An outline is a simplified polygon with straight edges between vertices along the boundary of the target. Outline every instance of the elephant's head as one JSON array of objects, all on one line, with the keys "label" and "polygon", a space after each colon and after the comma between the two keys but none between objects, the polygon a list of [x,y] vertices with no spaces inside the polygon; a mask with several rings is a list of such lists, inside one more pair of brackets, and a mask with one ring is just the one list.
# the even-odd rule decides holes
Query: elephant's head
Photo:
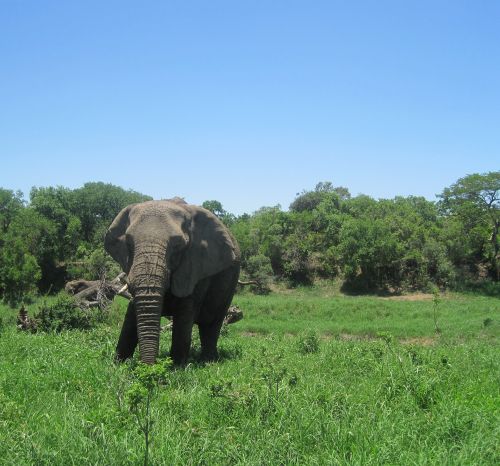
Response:
[{"label": "elephant's head", "polygon": [[152,201],[128,206],[119,213],[106,233],[105,242],[105,249],[119,264],[128,277],[129,289],[133,297],[137,316],[137,328],[141,361],[153,364],[158,353],[160,326],[160,320],[165,293],[169,291],[172,295],[182,298],[191,295],[198,281],[226,269],[233,264],[239,255],[237,246],[225,227],[213,214],[204,209],[189,205],[180,200],[172,201]]}]

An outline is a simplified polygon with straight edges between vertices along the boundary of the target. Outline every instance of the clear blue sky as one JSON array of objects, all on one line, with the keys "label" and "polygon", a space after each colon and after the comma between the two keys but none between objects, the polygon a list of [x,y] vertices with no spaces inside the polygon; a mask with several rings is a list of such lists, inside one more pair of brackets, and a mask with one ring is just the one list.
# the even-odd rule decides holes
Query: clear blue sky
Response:
[{"label": "clear blue sky", "polygon": [[205,1],[41,1],[1,0],[0,5],[0,187],[23,190],[27,196],[32,185],[78,187],[88,180],[109,182],[161,198],[179,195],[194,203],[216,198],[232,213],[251,212],[264,205],[280,204],[286,209],[296,193],[325,179],[349,188],[352,194],[365,193],[377,198],[420,194],[430,199],[463,175],[500,169],[500,2],[496,0],[364,1]]}]

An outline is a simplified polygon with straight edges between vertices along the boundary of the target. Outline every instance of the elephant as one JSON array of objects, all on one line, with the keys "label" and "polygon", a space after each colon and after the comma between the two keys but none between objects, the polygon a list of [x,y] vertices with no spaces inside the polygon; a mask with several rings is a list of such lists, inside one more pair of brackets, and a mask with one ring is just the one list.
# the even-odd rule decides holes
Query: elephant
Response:
[{"label": "elephant", "polygon": [[174,364],[181,365],[186,363],[190,351],[193,325],[197,323],[201,344],[201,356],[203,360],[212,361],[218,358],[217,344],[222,324],[232,300],[237,285],[240,269],[240,252],[238,244],[230,232],[220,220],[208,210],[189,204],[179,198],[168,200],[148,201],[127,206],[116,217],[106,232],[104,244],[106,250],[127,275],[126,282],[133,299],[129,303],[116,349],[116,360],[122,361],[132,357],[138,342],[141,362],[154,364],[159,353],[160,320],[162,315],[172,317],[172,340],[170,354]]}]

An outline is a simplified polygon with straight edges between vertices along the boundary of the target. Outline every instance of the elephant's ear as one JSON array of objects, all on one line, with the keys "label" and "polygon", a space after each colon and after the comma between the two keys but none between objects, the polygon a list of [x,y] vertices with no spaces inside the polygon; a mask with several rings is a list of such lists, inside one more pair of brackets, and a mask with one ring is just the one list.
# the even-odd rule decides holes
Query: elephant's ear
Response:
[{"label": "elephant's ear", "polygon": [[193,216],[191,221],[189,234],[190,242],[182,257],[180,264],[173,273],[171,279],[171,293],[178,297],[186,297],[193,293],[194,288],[198,281],[218,273],[229,267],[239,259],[239,252],[237,244],[221,221],[215,215],[204,209],[193,207]]},{"label": "elephant's ear", "polygon": [[133,205],[130,205],[122,210],[116,217],[106,233],[104,243],[105,250],[110,254],[113,259],[119,263],[124,272],[128,273],[129,261],[129,253],[126,241],[126,231],[130,223],[129,214]]}]

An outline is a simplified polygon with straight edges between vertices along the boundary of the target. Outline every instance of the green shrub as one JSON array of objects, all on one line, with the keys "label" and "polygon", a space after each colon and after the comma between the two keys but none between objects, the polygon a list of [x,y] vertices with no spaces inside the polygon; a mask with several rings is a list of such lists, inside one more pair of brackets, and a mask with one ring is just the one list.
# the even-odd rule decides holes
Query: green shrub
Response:
[{"label": "green shrub", "polygon": [[320,349],[320,341],[318,335],[314,332],[310,332],[305,335],[299,341],[299,351],[303,354],[314,353],[318,353]]},{"label": "green shrub", "polygon": [[36,259],[30,252],[29,246],[25,243],[24,238],[17,237],[7,238],[7,240],[0,250],[0,290],[2,290],[3,300],[13,307],[22,302],[30,295],[36,292],[36,285],[41,276],[41,269]]},{"label": "green shrub", "polygon": [[454,287],[455,290],[463,292],[471,292],[494,297],[500,297],[500,282],[496,282],[489,280],[483,280],[478,281],[478,280],[473,281],[471,280],[464,280],[460,283],[456,283]]},{"label": "green shrub", "polygon": [[58,332],[75,329],[88,330],[94,327],[100,322],[104,321],[104,314],[98,309],[83,309],[79,304],[75,298],[65,293],[61,293],[52,301],[45,300],[42,304],[35,318],[38,330],[50,332]]},{"label": "green shrub", "polygon": [[252,256],[248,259],[245,271],[250,279],[257,282],[257,284],[251,286],[252,291],[258,294],[267,294],[270,290],[269,286],[272,280],[273,273],[270,259],[266,256],[262,254],[257,254],[259,255]]}]

